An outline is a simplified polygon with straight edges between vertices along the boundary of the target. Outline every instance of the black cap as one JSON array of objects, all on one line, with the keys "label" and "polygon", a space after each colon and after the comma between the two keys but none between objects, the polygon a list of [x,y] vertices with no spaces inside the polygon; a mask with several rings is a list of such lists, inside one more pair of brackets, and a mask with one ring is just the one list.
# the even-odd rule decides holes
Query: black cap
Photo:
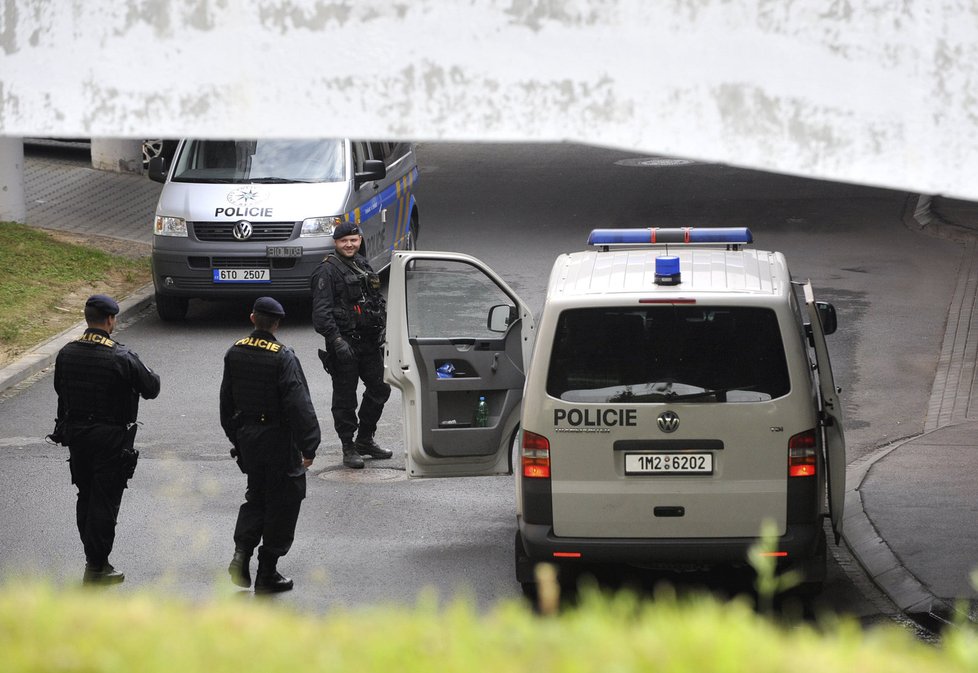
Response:
[{"label": "black cap", "polygon": [[358,225],[353,222],[344,222],[335,228],[332,236],[334,240],[336,240],[352,235],[361,235],[361,231]]},{"label": "black cap", "polygon": [[106,315],[117,315],[119,312],[119,306],[115,300],[108,296],[103,294],[97,294],[89,297],[86,302],[86,308],[90,307],[95,309]]},{"label": "black cap", "polygon": [[262,313],[281,318],[285,316],[284,310],[281,304],[273,298],[269,297],[260,297],[255,302],[253,308],[253,312],[258,313]]}]

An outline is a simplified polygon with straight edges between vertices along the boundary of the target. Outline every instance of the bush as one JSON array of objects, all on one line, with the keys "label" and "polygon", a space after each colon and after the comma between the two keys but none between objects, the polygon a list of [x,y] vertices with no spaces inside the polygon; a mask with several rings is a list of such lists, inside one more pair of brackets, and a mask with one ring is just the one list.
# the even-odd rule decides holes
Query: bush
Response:
[{"label": "bush", "polygon": [[506,603],[483,615],[462,600],[443,607],[429,596],[412,609],[394,607],[332,612],[322,617],[295,614],[272,602],[238,600],[248,594],[196,606],[146,593],[132,595],[79,589],[58,591],[49,585],[9,585],[0,592],[0,649],[6,673],[62,671],[211,673],[253,671],[343,671],[395,673],[456,671],[468,673],[522,671],[548,673],[652,671],[697,673],[731,671],[762,673],[856,671],[863,673],[943,673],[978,670],[978,637],[969,629],[956,630],[939,646],[922,644],[897,626],[864,632],[857,622],[846,621],[820,626],[781,627],[754,613],[745,600],[722,604],[708,597],[679,600],[666,595],[645,603],[626,593],[608,597],[586,591],[579,606],[551,618],[535,615],[521,603]]}]

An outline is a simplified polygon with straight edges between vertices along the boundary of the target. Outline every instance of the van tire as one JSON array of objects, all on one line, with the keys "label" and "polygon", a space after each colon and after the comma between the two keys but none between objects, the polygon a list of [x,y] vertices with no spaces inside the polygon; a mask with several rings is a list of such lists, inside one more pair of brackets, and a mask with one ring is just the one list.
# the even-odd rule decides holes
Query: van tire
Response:
[{"label": "van tire", "polygon": [[417,210],[413,210],[411,215],[408,235],[409,233],[408,241],[406,245],[406,250],[415,250],[417,245],[419,234],[419,220]]},{"label": "van tire", "polygon": [[170,322],[181,321],[185,319],[188,310],[189,300],[183,297],[175,297],[155,293],[155,302],[158,315],[164,321]]},{"label": "van tire", "polygon": [[523,593],[527,598],[536,599],[537,589],[534,573],[534,564],[526,553],[520,532],[517,530],[515,536],[514,544],[515,572],[517,580],[520,584]]},{"label": "van tire", "polygon": [[799,562],[793,569],[802,572],[802,582],[791,589],[786,593],[805,599],[812,599],[822,593],[827,574],[827,563],[828,551],[824,533],[819,538],[815,552],[812,557]]}]

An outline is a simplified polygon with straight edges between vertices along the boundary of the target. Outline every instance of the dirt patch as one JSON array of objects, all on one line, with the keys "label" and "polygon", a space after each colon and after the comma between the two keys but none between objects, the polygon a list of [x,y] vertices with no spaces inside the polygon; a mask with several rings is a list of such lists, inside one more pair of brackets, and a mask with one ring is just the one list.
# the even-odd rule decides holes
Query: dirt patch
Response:
[{"label": "dirt patch", "polygon": [[152,249],[151,244],[105,236],[89,234],[79,234],[57,230],[40,229],[56,240],[73,244],[86,246],[98,249],[109,254],[117,255],[133,259],[149,257]]}]

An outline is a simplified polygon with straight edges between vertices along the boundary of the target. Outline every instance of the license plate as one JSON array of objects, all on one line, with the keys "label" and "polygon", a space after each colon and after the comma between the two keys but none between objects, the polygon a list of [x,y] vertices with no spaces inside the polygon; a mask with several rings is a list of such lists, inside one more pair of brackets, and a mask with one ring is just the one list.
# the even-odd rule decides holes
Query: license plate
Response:
[{"label": "license plate", "polygon": [[625,474],[713,474],[713,453],[627,453],[625,457]]},{"label": "license plate", "polygon": [[213,269],[213,282],[218,283],[271,283],[271,278],[269,269]]},{"label": "license plate", "polygon": [[287,258],[302,257],[303,248],[300,246],[266,246],[266,256],[270,258],[278,258],[283,257]]}]

